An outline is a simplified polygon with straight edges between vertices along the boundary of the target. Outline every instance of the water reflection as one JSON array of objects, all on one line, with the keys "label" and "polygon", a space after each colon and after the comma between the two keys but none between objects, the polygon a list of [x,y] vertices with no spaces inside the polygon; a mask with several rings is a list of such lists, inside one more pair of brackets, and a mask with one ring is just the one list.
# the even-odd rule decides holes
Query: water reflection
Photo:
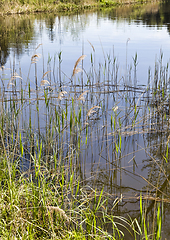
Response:
[{"label": "water reflection", "polygon": [[[13,50],[18,55],[22,55],[26,50],[30,48],[30,44],[34,44],[34,40],[38,38],[37,33],[38,28],[40,37],[44,28],[46,29],[49,39],[52,42],[58,39],[60,43],[63,43],[65,35],[69,32],[71,37],[71,41],[76,41],[80,40],[80,33],[84,31],[91,24],[89,16],[94,14],[92,13],[86,13],[66,16],[62,16],[51,13],[49,14],[25,15],[22,15],[3,17],[0,18],[1,23],[0,26],[0,45],[1,49],[0,56],[0,62],[1,66],[5,64],[10,54]],[[170,31],[169,25],[170,21],[170,17],[169,13],[170,9],[170,4],[167,2],[161,4],[155,3],[148,4],[141,7],[137,6],[131,6],[108,9],[102,11],[98,11],[96,20],[98,21],[102,19],[111,19],[114,21],[115,19],[120,20],[124,18],[129,21],[130,25],[132,20],[138,25],[139,21],[148,26],[154,26],[158,27],[166,26],[169,33]]]},{"label": "water reflection", "polygon": [[6,62],[8,57],[9,56],[11,51],[10,52],[11,47],[13,50],[18,56],[24,54],[25,50],[25,49],[29,49],[29,45],[32,41],[34,34],[35,36],[34,22],[34,18],[29,16],[10,16],[8,17],[0,17],[0,23],[1,21],[0,28],[0,49],[1,47],[0,56],[0,66],[5,65]]},{"label": "water reflection", "polygon": [[[32,79],[27,78],[26,82],[21,78],[16,75],[10,78],[7,86],[3,75],[8,69],[1,68],[1,78],[2,84],[0,93],[2,97],[1,102],[1,111],[6,113],[7,117],[4,122],[5,141],[8,141],[8,146],[13,144],[13,139],[17,139],[18,131],[22,131],[24,150],[24,163],[21,164],[21,171],[25,170],[34,171],[34,163],[31,157],[35,152],[34,142],[38,143],[42,142],[42,159],[47,163],[47,168],[53,168],[53,163],[50,157],[55,154],[57,160],[61,160],[63,165],[74,160],[75,175],[79,178],[81,183],[95,189],[101,190],[104,185],[104,190],[109,196],[108,208],[112,210],[114,199],[118,197],[121,201],[114,210],[119,215],[125,215],[131,213],[134,217],[139,217],[139,200],[141,190],[144,199],[147,199],[147,213],[153,221],[152,214],[156,197],[160,202],[162,195],[167,203],[169,200],[169,174],[167,156],[167,148],[169,152],[169,114],[161,110],[170,107],[166,105],[169,97],[169,76],[159,61],[159,71],[155,76],[153,86],[149,88],[145,86],[138,86],[134,80],[135,73],[131,72],[119,81],[117,81],[116,62],[113,60],[107,61],[94,70],[92,61],[90,72],[87,77],[84,73],[82,85],[78,82],[78,78],[83,77],[79,74],[74,80],[75,84],[71,81],[61,88],[59,79],[54,80],[52,76],[48,78],[48,72],[44,73],[42,78],[47,77],[49,81],[44,79],[42,84],[36,83],[36,88],[30,88]],[[32,63],[35,77],[36,73],[38,63],[35,61]],[[13,131],[12,141],[10,135],[10,131]],[[87,85],[86,78],[90,78]],[[167,217],[165,221],[170,221]],[[94,81],[94,76],[97,82]]]},{"label": "water reflection", "polygon": [[[15,120],[12,126],[17,135],[19,125],[23,131],[23,139],[27,139],[23,148],[29,150],[25,154],[25,160],[30,158],[30,151],[33,155],[34,150],[32,146],[35,138],[43,142],[43,158],[50,162],[50,155],[56,154],[57,158],[68,160],[71,156],[75,157],[76,172],[83,184],[87,184],[94,188],[101,189],[105,186],[105,190],[111,197],[112,201],[108,203],[111,210],[114,198],[124,196],[117,208],[117,214],[124,214],[131,213],[138,217],[140,189],[148,200],[147,213],[152,216],[154,201],[154,197],[169,199],[169,163],[165,159],[169,150],[169,85],[168,66],[164,67],[161,60],[159,60],[160,66],[155,66],[153,77],[149,75],[147,79],[148,85],[144,87],[137,84],[136,68],[127,64],[125,74],[119,73],[119,64],[114,54],[112,59],[109,54],[104,56],[104,63],[96,63],[95,47],[90,56],[90,69],[81,73],[73,79],[62,74],[64,60],[70,56],[66,51],[66,56],[59,60],[57,67],[54,59],[49,56],[46,71],[43,63],[31,62],[33,73],[21,79],[17,75],[9,77],[10,81],[7,83],[3,75],[5,71],[2,67],[1,77],[2,85],[1,93],[7,104],[3,104],[4,112],[8,110]],[[71,42],[76,41],[76,49],[81,35],[91,24],[95,26],[94,21],[90,22],[89,16],[95,16],[98,22],[97,27],[101,24],[101,19],[121,22],[123,17],[130,23],[142,23],[149,26],[169,28],[169,18],[166,11],[169,5],[165,3],[160,6],[156,4],[147,5],[142,8],[134,7],[111,9],[88,14],[64,16],[56,16],[52,14],[45,15],[11,16],[1,20],[0,32],[1,36],[1,65],[5,65],[11,53],[15,53],[18,57],[25,56],[25,51],[30,52],[39,41],[45,42],[44,52],[51,48],[53,54],[56,41],[58,49],[60,44],[66,42],[66,50],[73,48],[71,58],[76,54]],[[80,103],[78,99],[86,90],[85,103]],[[77,113],[73,128],[69,122],[72,116]],[[97,111],[90,115],[88,110],[98,105]],[[67,96],[60,99],[60,92],[67,91]],[[40,84],[43,79],[49,83],[47,87]],[[28,129],[32,131],[31,140],[28,138]],[[36,73],[40,63],[40,76]],[[66,118],[66,106],[70,107]],[[21,108],[23,113],[17,118]],[[7,119],[6,126],[11,126]],[[115,121],[111,123],[111,115]],[[169,213],[168,205],[165,210]],[[69,68],[68,61],[65,67]],[[74,64],[72,59],[71,69]],[[75,121],[80,118],[80,123]],[[16,71],[16,65],[12,66]],[[167,215],[166,221],[170,221]],[[22,72],[26,71],[23,66]],[[73,99],[75,104],[73,109]],[[167,237],[169,233],[165,232]],[[89,38],[93,37],[92,33]],[[88,43],[90,48],[93,47]],[[31,168],[34,168],[32,163]]]}]

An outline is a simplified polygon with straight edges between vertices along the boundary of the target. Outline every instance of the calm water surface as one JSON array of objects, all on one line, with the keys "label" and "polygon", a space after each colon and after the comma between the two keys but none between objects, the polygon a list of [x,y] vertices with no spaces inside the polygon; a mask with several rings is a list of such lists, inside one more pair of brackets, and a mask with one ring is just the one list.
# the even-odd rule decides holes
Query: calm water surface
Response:
[{"label": "calm water surface", "polygon": [[[28,74],[31,85],[31,89],[35,89],[35,70],[31,63],[31,58],[34,53],[39,54],[37,65],[37,85],[40,87],[43,74],[47,71],[52,71],[47,75],[50,80],[52,87],[57,81],[63,89],[68,91],[68,87],[75,62],[83,54],[87,55],[83,62],[84,74],[99,68],[103,75],[105,70],[104,65],[105,61],[112,62],[115,58],[118,69],[118,79],[120,90],[128,84],[129,87],[136,86],[140,91],[134,96],[134,91],[127,95],[128,102],[123,99],[127,92],[123,92],[113,96],[112,91],[113,86],[107,89],[110,93],[106,94],[106,87],[94,90],[93,95],[88,94],[88,109],[95,105],[106,106],[107,111],[99,112],[98,121],[90,127],[90,131],[91,136],[86,148],[82,147],[80,156],[81,168],[81,177],[94,187],[100,188],[104,185],[106,190],[113,195],[113,200],[117,197],[123,196],[123,200],[117,210],[117,214],[124,214],[129,213],[135,216],[138,216],[139,204],[138,199],[141,188],[145,194],[149,188],[150,193],[154,195],[156,190],[152,187],[157,183],[159,168],[156,164],[151,164],[154,158],[155,162],[160,160],[165,151],[165,144],[167,141],[169,128],[166,125],[166,133],[159,127],[159,131],[154,132],[150,131],[144,134],[139,131],[135,134],[122,135],[122,149],[116,157],[115,153],[114,142],[110,121],[111,111],[117,105],[120,110],[120,118],[125,114],[130,117],[124,119],[122,124],[126,128],[134,115],[130,112],[126,112],[126,107],[131,107],[134,103],[130,102],[135,97],[139,106],[145,106],[143,92],[148,82],[148,69],[151,68],[150,79],[152,86],[153,82],[155,69],[155,63],[165,66],[169,65],[170,49],[170,3],[165,3],[161,5],[154,3],[140,7],[130,7],[65,16],[53,15],[55,14],[10,16],[1,19],[0,30],[0,65],[5,67],[6,71],[6,75],[0,78],[6,88],[12,75],[16,72],[22,76],[23,80],[23,85],[27,86]],[[164,234],[167,239],[170,239],[169,222],[170,209],[167,204],[165,207]],[[88,90],[88,78],[84,77],[83,82],[86,86],[84,90]],[[76,79],[76,84],[80,84],[82,77],[81,72]],[[41,117],[40,124],[42,128],[45,124],[45,118]],[[134,63],[135,55],[137,56],[136,73]],[[160,185],[165,182],[163,175],[160,181]],[[153,123],[153,125],[160,121],[155,117]],[[145,107],[146,114],[149,114],[147,103]],[[140,112],[139,117],[143,118],[145,112]],[[94,79],[94,84],[98,81],[96,76]],[[59,56],[61,52],[61,60],[59,64]],[[169,192],[167,188],[165,191],[168,196]],[[42,44],[36,51],[35,49],[40,44]],[[148,181],[153,183],[148,186]],[[81,91],[78,87],[75,91]],[[107,75],[104,80],[107,82]],[[33,114],[33,119],[37,117]],[[43,103],[40,108],[43,109]]]},{"label": "calm water surface", "polygon": [[[120,71],[122,75],[126,72],[126,62],[129,67],[133,64],[133,58],[137,52],[138,60],[138,75],[137,77],[138,83],[146,84],[147,78],[147,73],[149,66],[154,70],[155,61],[159,59],[161,50],[164,56],[164,63],[169,62],[170,49],[169,38],[169,17],[168,13],[169,3],[163,4],[161,7],[156,3],[149,4],[151,5],[135,9],[131,7],[125,8],[121,8],[110,10],[105,10],[105,12],[84,13],[76,15],[66,16],[56,16],[51,14],[43,15],[20,16],[8,17],[1,19],[1,37],[0,43],[1,47],[0,64],[9,67],[10,61],[14,62],[14,52],[16,64],[20,62],[24,72],[28,71],[28,64],[38,44],[43,43],[43,57],[47,63],[49,56],[54,58],[54,55],[62,51],[62,69],[65,74],[71,75],[75,61],[82,55],[82,51],[87,56],[83,64],[87,69],[90,62],[90,55],[92,52],[92,48],[89,42],[92,44],[95,50],[95,63],[103,62],[104,58],[116,56],[120,67]],[[42,54],[41,50],[37,51]],[[41,69],[42,64],[39,64]]]}]

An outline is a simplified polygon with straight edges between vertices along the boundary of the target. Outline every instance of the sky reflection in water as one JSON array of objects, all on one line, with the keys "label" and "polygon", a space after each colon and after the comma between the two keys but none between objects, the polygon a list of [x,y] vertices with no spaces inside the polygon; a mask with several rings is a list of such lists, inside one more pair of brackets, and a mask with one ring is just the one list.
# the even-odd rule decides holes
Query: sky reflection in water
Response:
[{"label": "sky reflection in water", "polygon": [[[105,59],[112,59],[116,56],[119,67],[118,81],[122,79],[132,65],[132,81],[134,72],[133,58],[137,52],[137,83],[140,85],[146,85],[148,80],[148,68],[151,67],[153,79],[155,61],[159,61],[160,57],[160,51],[163,51],[163,61],[164,65],[169,62],[170,50],[170,38],[168,30],[169,21],[165,22],[161,22],[161,17],[159,8],[155,6],[155,13],[138,13],[134,18],[133,11],[128,15],[123,16],[118,14],[115,10],[106,12],[86,13],[78,15],[65,16],[41,15],[28,17],[19,19],[22,23],[18,23],[20,31],[26,34],[20,35],[15,35],[9,39],[9,46],[7,47],[1,43],[1,58],[3,50],[6,51],[5,67],[10,67],[14,62],[17,73],[20,65],[25,85],[27,81],[27,76],[32,56],[35,52],[35,48],[42,42],[42,45],[36,52],[42,54],[37,64],[38,70],[38,84],[39,86],[43,73],[49,70],[53,70],[55,53],[56,55],[56,72],[58,65],[58,53],[62,50],[62,55],[61,69],[70,79],[76,60],[83,54],[87,55],[82,66],[89,71],[92,52],[95,59],[95,68],[97,69],[100,62],[103,64]],[[148,175],[156,173],[157,169],[152,172],[152,166],[150,166],[150,158],[144,149],[139,149],[145,147],[152,156],[155,156],[156,149],[159,143],[166,142],[166,137],[158,134],[154,134],[150,137],[146,134],[137,134],[133,136],[122,137],[122,155],[124,155],[120,162],[115,162],[112,145],[112,137],[101,139],[109,133],[111,133],[109,116],[107,120],[109,126],[107,130],[100,130],[104,117],[95,125],[96,129],[90,128],[93,133],[93,144],[88,143],[88,149],[83,152],[81,157],[86,165],[82,177],[90,179],[93,172],[97,172],[96,186],[102,187],[103,182],[110,193],[114,193],[114,197],[123,194],[128,196],[139,196],[141,188],[145,186],[146,182],[139,176],[132,175],[134,172],[142,176],[147,179]],[[108,100],[108,108],[110,113],[116,102],[111,94]],[[124,208],[125,212],[138,207],[138,201],[136,205],[127,201],[127,203]],[[34,80],[35,76],[33,70],[30,74],[31,84],[31,88],[35,87]],[[28,34],[25,28],[22,28],[24,22],[31,26]],[[62,80],[65,85],[70,81],[63,73]],[[106,94],[100,97],[104,99],[103,104],[107,104]],[[123,100],[118,104],[121,110],[124,106]],[[101,103],[94,98],[93,104],[97,104]],[[156,20],[151,24],[149,19]],[[149,146],[155,145],[156,147],[146,148]],[[102,145],[103,152],[99,154]],[[13,21],[13,17],[9,17],[9,20]],[[9,36],[11,30],[8,26]],[[92,46],[94,47],[95,52],[94,54]],[[111,158],[108,163],[108,156]],[[90,96],[89,98],[89,108],[90,106]],[[143,104],[142,99],[139,104]],[[100,158],[100,164],[97,163]],[[50,63],[48,66],[48,59]],[[128,70],[126,68],[127,63]],[[115,173],[113,169],[116,169]]]}]

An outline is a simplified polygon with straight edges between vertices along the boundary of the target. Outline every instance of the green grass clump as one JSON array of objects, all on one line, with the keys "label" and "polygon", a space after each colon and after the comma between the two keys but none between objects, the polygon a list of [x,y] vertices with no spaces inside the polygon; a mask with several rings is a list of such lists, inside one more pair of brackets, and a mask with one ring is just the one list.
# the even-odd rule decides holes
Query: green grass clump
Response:
[{"label": "green grass clump", "polygon": [[118,2],[110,0],[100,0],[100,6],[102,6],[105,7],[103,6],[109,7],[118,5]]},{"label": "green grass clump", "polygon": [[[116,217],[107,212],[107,204],[108,198],[104,197],[103,190],[101,192],[91,189],[86,186],[82,187],[80,181],[76,179],[74,173],[67,169],[67,166],[59,166],[55,168],[49,167],[41,158],[41,145],[37,156],[31,157],[34,164],[34,171],[30,169],[24,172],[21,172],[21,165],[19,157],[12,161],[13,153],[7,153],[1,154],[0,167],[0,225],[0,235],[2,239],[88,239],[122,239],[124,233],[119,230],[116,223]],[[105,227],[107,223],[112,223],[113,233],[108,233]],[[130,222],[123,218],[123,223],[130,228]],[[121,217],[117,217],[121,222]]]}]

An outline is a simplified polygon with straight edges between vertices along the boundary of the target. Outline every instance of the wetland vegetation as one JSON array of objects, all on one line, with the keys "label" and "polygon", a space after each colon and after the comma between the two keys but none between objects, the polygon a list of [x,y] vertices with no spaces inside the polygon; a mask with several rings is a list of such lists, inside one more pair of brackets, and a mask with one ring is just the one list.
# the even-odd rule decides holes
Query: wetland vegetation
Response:
[{"label": "wetland vegetation", "polygon": [[21,14],[25,13],[46,12],[66,12],[68,15],[71,10],[71,12],[80,11],[88,9],[96,9],[112,7],[135,4],[136,5],[142,5],[148,2],[154,2],[150,0],[144,0],[146,1],[140,0],[70,0],[72,1],[64,0],[13,0],[0,0],[0,13],[1,15],[8,14],[6,15],[18,13]]},{"label": "wetland vegetation", "polygon": [[[0,70],[1,88],[0,142],[1,148],[1,167],[0,234],[3,239],[116,239],[160,239],[166,205],[169,201],[169,166],[168,162],[169,154],[169,114],[170,110],[169,93],[170,86],[169,77],[169,65],[162,66],[163,52],[155,66],[153,74],[149,68],[147,86],[137,86],[137,53],[133,58],[133,68],[127,69],[127,74],[119,80],[119,69],[116,56],[109,56],[95,68],[95,50],[92,44],[91,65],[89,71],[79,67],[80,62],[83,66],[85,55],[79,57],[73,67],[73,72],[70,77],[63,75],[61,68],[61,53],[56,57],[48,59],[47,71],[38,79],[37,65],[40,58],[39,49],[43,47],[40,43],[31,59],[28,75],[23,74],[21,68],[6,69],[3,65]],[[131,189],[127,191],[121,183],[123,174],[136,176],[145,182],[145,187],[140,190]],[[147,162],[143,161],[143,168],[148,167],[148,176],[144,177],[134,170],[138,167],[137,158],[137,152],[144,150],[148,157]],[[141,136],[146,140],[146,146],[140,146],[140,140],[136,142],[137,150],[129,152],[131,142],[138,140]],[[133,203],[133,213],[128,216],[126,206]],[[31,71],[34,71],[34,80],[29,77]],[[106,161],[105,165],[99,165],[102,158]],[[129,163],[128,167],[123,167],[125,159]],[[54,61],[58,65],[57,72],[52,62]],[[119,183],[122,191],[119,191]],[[135,211],[134,205],[138,206]]]},{"label": "wetland vegetation", "polygon": [[[123,72],[114,48],[109,53],[103,51],[102,60],[98,61],[96,47],[88,40],[91,53],[86,57],[83,43],[82,52],[76,60],[72,62],[72,71],[70,75],[64,71],[63,51],[61,50],[45,58],[44,54],[46,45],[42,43],[38,45],[35,39],[37,27],[41,26],[41,33],[44,25],[49,39],[54,41],[55,15],[51,13],[45,18],[41,14],[33,16],[32,15],[6,16],[1,18],[0,33],[0,151],[0,235],[1,239],[114,239],[135,240],[150,239],[155,240],[169,238],[170,193],[169,189],[170,181],[169,154],[170,137],[169,133],[170,115],[170,85],[169,62],[164,63],[164,54],[161,50],[153,69],[148,66],[146,79],[140,84],[138,80],[138,70],[139,57],[137,53],[132,57],[132,62],[127,61],[129,38],[126,43],[125,71]],[[103,10],[100,14],[111,19],[129,16],[129,22],[134,19],[139,19],[149,26],[155,25],[160,28],[164,25],[169,33],[169,4],[163,4],[164,11],[159,10],[159,3],[153,3],[145,7],[133,7]],[[88,23],[88,16],[84,15],[79,17],[69,15],[63,26],[67,29],[74,24],[75,20],[79,21],[83,31]],[[29,57],[31,43],[34,51],[27,62],[24,58],[17,60],[26,53]],[[72,37],[77,39],[79,29],[71,28]],[[22,68],[22,62],[26,61],[27,68]],[[34,22],[41,23],[35,27]],[[59,14],[58,23],[62,20]],[[42,25],[40,19],[44,19]]]}]

